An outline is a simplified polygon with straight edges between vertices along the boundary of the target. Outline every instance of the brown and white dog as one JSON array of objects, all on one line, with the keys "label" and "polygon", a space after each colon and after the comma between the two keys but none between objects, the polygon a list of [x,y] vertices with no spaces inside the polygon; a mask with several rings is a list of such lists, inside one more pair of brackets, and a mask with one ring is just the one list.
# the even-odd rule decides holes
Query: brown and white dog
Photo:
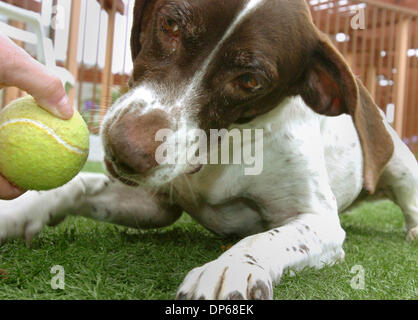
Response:
[{"label": "brown and white dog", "polygon": [[[173,224],[185,211],[207,228],[220,235],[240,235],[245,238],[216,260],[190,272],[178,290],[178,299],[269,299],[273,297],[273,284],[279,282],[284,271],[329,265],[344,258],[342,246],[345,236],[338,215],[356,202],[363,190],[370,193],[383,192],[401,207],[405,215],[407,238],[412,241],[418,237],[418,166],[415,158],[389,125],[363,85],[353,74],[342,57],[323,34],[314,26],[306,0],[137,0],[132,35],[132,52],[134,71],[130,82],[131,90],[116,102],[109,111],[102,127],[102,136],[106,151],[106,163],[113,178],[102,175],[82,174],[61,189],[42,193],[29,193],[14,201],[0,203],[0,241],[22,235],[29,241],[44,225],[57,223],[70,213],[136,228],[157,228]],[[203,130],[209,133],[211,129],[262,129],[264,142],[263,169],[259,175],[244,175],[243,165],[166,164],[156,162],[156,153],[161,144],[155,137],[161,129],[171,129],[174,135],[188,135],[186,128]],[[167,136],[167,143],[172,144],[184,154],[194,147],[194,142],[181,144]],[[251,145],[254,139],[243,141]]]}]

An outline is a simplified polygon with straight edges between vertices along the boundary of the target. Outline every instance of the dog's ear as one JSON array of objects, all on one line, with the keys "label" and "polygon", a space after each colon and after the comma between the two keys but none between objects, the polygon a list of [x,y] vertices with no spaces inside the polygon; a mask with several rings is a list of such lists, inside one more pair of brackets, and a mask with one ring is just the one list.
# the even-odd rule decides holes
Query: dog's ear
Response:
[{"label": "dog's ear", "polygon": [[141,35],[144,19],[144,15],[146,10],[150,3],[154,3],[156,0],[136,0],[134,9],[133,20],[133,24],[131,32],[131,48],[132,58],[133,62],[140,53],[142,47],[141,42]]},{"label": "dog's ear", "polygon": [[372,98],[360,80],[357,80],[342,56],[327,39],[323,38],[319,42],[311,57],[302,80],[301,85],[298,90],[307,105],[320,114],[331,116],[336,116],[346,113],[353,117],[362,146],[364,158],[364,186],[367,191],[374,194],[379,179],[383,170],[392,157],[394,150],[394,144],[383,122],[383,118]]},{"label": "dog's ear", "polygon": [[364,187],[372,194],[376,191],[376,187],[378,180],[384,169],[394,154],[394,143],[383,122],[383,112],[381,113],[370,94],[361,81],[357,80],[359,92],[359,102],[354,114],[354,118],[363,148],[364,159]]}]

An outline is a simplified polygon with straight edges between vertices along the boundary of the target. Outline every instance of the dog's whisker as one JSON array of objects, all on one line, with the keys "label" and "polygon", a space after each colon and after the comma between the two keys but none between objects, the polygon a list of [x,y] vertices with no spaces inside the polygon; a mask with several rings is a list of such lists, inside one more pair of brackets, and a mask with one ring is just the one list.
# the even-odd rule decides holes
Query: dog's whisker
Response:
[{"label": "dog's whisker", "polygon": [[159,192],[160,192],[160,188],[158,187],[154,187],[152,188],[151,189],[151,194],[152,198],[156,198]]},{"label": "dog's whisker", "polygon": [[170,204],[174,204],[173,195],[173,186],[174,188],[173,183],[171,180],[170,185],[169,192],[169,196]]},{"label": "dog's whisker", "polygon": [[195,193],[194,192],[194,191],[186,174],[182,174],[182,178],[186,181],[186,184],[188,188],[193,199],[194,204],[197,206],[199,205],[199,203]]}]

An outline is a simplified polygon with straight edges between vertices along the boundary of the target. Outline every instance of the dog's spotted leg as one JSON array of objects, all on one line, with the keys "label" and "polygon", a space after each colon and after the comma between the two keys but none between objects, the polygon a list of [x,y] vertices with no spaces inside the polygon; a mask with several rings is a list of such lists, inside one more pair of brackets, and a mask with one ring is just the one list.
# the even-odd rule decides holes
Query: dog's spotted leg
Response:
[{"label": "dog's spotted leg", "polygon": [[172,223],[180,217],[182,211],[178,208],[173,208],[168,204],[158,202],[161,196],[153,196],[138,188],[131,188],[123,185],[119,182],[110,180],[106,175],[82,173],[69,183],[62,187],[55,190],[44,192],[29,192],[14,201],[0,201],[0,244],[10,239],[24,237],[27,243],[47,225],[57,225],[69,215],[76,215],[113,223],[117,223],[128,226],[142,228],[163,226]]},{"label": "dog's spotted leg", "polygon": [[138,187],[129,187],[113,179],[108,187],[101,192],[85,197],[83,204],[77,212],[76,215],[82,216],[100,221],[107,222],[138,229],[150,229],[166,227],[172,224],[178,220],[183,212],[182,208],[172,203],[169,195],[162,192],[157,193]]},{"label": "dog's spotted leg", "polygon": [[380,186],[383,190],[389,192],[389,193],[394,201],[403,211],[405,219],[405,230],[407,234],[407,240],[412,242],[418,238],[418,164],[416,158],[395,132],[394,129],[387,125],[388,130],[392,137],[395,147],[395,152],[393,157],[384,171],[382,175]]},{"label": "dog's spotted leg", "polygon": [[278,283],[286,270],[299,271],[306,267],[322,268],[323,266],[332,264],[344,258],[344,253],[342,246],[346,234],[341,227],[337,215],[330,217],[321,216],[310,214],[300,215],[300,216],[285,226],[244,239],[216,260],[190,272],[180,287],[177,295],[177,299],[205,299],[209,300],[240,299],[273,299],[273,284]]},{"label": "dog's spotted leg", "polygon": [[82,203],[85,196],[91,196],[102,191],[109,184],[109,180],[105,175],[89,174],[82,173],[70,182],[62,187],[54,190],[43,192],[30,191],[14,201],[0,201],[0,244],[10,239],[21,237],[25,238],[28,244],[34,236],[40,232],[45,225],[55,225],[64,220],[67,215],[79,208]]}]

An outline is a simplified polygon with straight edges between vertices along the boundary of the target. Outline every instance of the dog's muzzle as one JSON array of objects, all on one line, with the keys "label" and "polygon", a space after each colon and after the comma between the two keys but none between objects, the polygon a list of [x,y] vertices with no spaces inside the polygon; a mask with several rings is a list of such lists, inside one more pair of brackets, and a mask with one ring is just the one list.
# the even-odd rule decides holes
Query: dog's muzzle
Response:
[{"label": "dog's muzzle", "polygon": [[111,124],[104,137],[104,141],[106,150],[106,157],[105,162],[109,172],[117,178],[134,176],[137,177],[145,176],[151,171],[158,166],[156,159],[156,150],[162,143],[155,140],[158,130],[169,129],[171,125],[168,114],[161,110],[153,110],[143,115],[138,115],[133,112],[129,112],[125,113]]}]

